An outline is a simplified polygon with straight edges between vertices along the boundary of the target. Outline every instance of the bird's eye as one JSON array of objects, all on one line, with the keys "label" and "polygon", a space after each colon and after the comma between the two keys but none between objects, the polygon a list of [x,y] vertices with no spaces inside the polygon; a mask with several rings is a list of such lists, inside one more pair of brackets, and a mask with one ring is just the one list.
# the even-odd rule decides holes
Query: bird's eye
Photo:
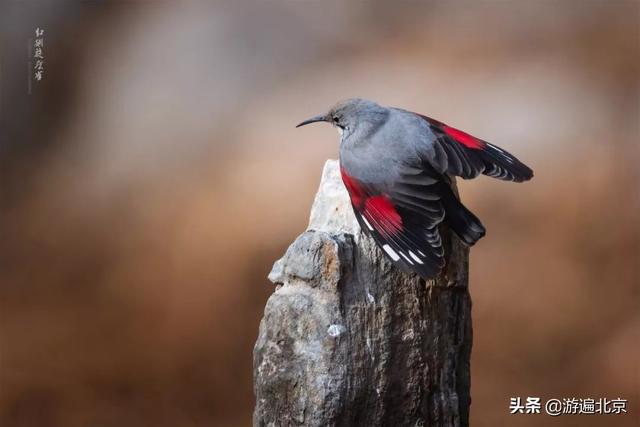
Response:
[{"label": "bird's eye", "polygon": [[338,123],[339,119],[339,117],[334,115],[332,118],[332,120],[334,123]]}]

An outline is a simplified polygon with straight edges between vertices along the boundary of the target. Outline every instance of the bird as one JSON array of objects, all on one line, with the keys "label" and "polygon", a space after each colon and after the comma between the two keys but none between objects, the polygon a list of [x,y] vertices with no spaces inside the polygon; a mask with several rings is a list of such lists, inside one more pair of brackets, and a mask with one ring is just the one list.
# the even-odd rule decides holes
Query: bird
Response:
[{"label": "bird", "polygon": [[339,155],[340,173],[360,227],[371,237],[395,266],[406,272],[414,272],[427,281],[440,273],[445,265],[444,252],[440,229],[441,224],[446,224],[465,245],[472,246],[487,232],[482,223],[458,198],[452,186],[454,176],[470,180],[482,174],[505,181],[524,182],[533,178],[533,171],[513,155],[497,146],[432,118],[400,108],[382,106],[373,101],[359,98],[352,98],[337,103],[325,114],[317,115],[298,124],[296,128],[318,122],[326,122],[337,128],[340,136]]}]

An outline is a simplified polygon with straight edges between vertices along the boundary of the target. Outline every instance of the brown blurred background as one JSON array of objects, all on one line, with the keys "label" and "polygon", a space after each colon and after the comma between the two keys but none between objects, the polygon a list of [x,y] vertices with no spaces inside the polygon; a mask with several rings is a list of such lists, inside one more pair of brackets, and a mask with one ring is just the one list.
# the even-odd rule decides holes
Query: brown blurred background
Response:
[{"label": "brown blurred background", "polygon": [[[249,426],[253,402],[251,378],[252,348],[264,304],[274,287],[265,279],[273,262],[304,228],[324,160],[337,157],[337,135],[328,125],[295,130],[293,125],[346,97],[360,96],[430,115],[506,148],[531,165],[537,174],[532,182],[515,186],[486,178],[460,184],[465,203],[481,217],[489,232],[471,253],[471,290],[474,303],[474,343],[472,363],[472,425],[561,426],[638,425],[640,313],[640,173],[640,3],[635,1],[579,1],[371,2],[293,1],[219,2],[207,5],[190,2],[1,2],[0,12],[0,426]],[[510,396],[629,398],[628,416],[509,416]],[[28,47],[36,27],[44,28],[45,77],[28,91]]]}]

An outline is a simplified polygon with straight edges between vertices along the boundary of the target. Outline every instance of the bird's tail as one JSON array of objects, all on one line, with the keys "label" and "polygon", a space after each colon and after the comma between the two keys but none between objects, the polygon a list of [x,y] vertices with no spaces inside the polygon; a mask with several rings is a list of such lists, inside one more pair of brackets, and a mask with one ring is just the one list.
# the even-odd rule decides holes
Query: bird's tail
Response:
[{"label": "bird's tail", "polygon": [[470,246],[474,245],[478,240],[484,236],[486,231],[479,219],[460,202],[448,185],[442,200],[445,211],[445,220],[453,231],[458,235],[460,239]]}]

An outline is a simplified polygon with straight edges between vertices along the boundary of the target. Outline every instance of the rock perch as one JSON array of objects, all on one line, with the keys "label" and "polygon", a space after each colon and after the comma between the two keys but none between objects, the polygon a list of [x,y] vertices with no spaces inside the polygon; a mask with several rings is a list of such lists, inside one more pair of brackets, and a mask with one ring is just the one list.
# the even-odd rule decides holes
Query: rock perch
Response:
[{"label": "rock perch", "polygon": [[465,426],[469,424],[470,389],[470,356],[472,343],[471,302],[468,290],[468,249],[446,229],[441,230],[446,252],[446,265],[440,276],[426,282],[415,275],[408,275],[395,269],[370,239],[361,233],[340,177],[338,162],[330,160],[325,165],[320,186],[313,205],[308,229],[295,240],[281,259],[276,262],[268,278],[277,285],[266,305],[254,351],[255,426]]}]

